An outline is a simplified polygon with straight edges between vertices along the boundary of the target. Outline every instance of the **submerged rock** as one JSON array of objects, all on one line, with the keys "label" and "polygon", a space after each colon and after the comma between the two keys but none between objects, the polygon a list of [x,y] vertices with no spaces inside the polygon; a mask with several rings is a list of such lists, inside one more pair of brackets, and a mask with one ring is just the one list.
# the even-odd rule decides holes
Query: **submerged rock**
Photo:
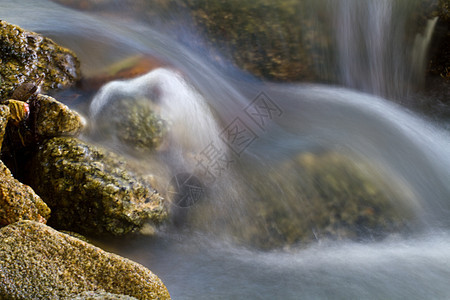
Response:
[{"label": "submerged rock", "polygon": [[32,220],[44,223],[46,222],[50,215],[50,210],[38,195],[34,192],[32,188],[19,182],[19,181],[14,178],[8,168],[0,160],[0,226],[4,226],[20,220]]},{"label": "submerged rock", "polygon": [[122,235],[140,228],[145,222],[150,221],[156,224],[164,220],[167,214],[163,198],[155,191],[147,180],[129,170],[129,166],[124,162],[124,158],[120,157],[113,153],[93,146],[74,138],[60,137],[51,139],[42,145],[34,159],[30,171],[30,183],[53,210],[51,224],[57,228],[93,234],[109,233],[115,235]]},{"label": "submerged rock", "polygon": [[140,153],[149,152],[161,146],[167,134],[167,130],[168,124],[160,115],[157,111],[156,105],[150,100],[145,98],[125,98],[113,102],[103,108],[101,113],[97,116],[96,125],[98,130],[103,138],[111,140],[118,139],[120,143]]},{"label": "submerged rock", "polygon": [[[213,221],[204,217],[213,213],[214,207],[200,207],[192,211],[192,218],[205,224],[212,222],[222,224],[218,230],[227,235],[232,235],[237,243],[265,249],[303,245],[312,241],[329,239],[372,240],[381,239],[392,233],[404,232],[408,221],[412,219],[412,208],[402,204],[402,197],[397,197],[400,191],[394,191],[385,183],[370,172],[370,167],[365,164],[358,164],[342,155],[331,152],[319,153],[321,154],[306,153],[276,165],[256,167],[248,165],[244,173],[245,182],[240,192],[241,197],[239,209],[235,209],[224,216],[216,213]],[[204,226],[202,223],[195,226]]]},{"label": "submerged rock", "polygon": [[[347,239],[360,240],[381,238],[393,232],[400,232],[405,229],[405,223],[411,215],[411,211],[401,205],[401,201],[395,203],[391,197],[393,193],[380,179],[366,173],[367,165],[358,166],[344,156],[334,153],[313,154],[309,153],[300,155],[292,162],[286,163],[264,184],[253,184],[260,201],[256,201],[250,209],[254,209],[258,220],[267,235],[267,239],[278,245],[285,244],[290,244],[326,238],[333,239]],[[262,235],[254,235],[256,244],[263,244],[267,242]],[[297,178],[297,183],[285,178],[287,174],[291,178]],[[287,196],[281,196],[284,191]]]},{"label": "submerged rock", "polygon": [[25,30],[0,19],[0,99],[6,99],[11,97],[14,89],[20,84],[26,82],[36,82],[43,78],[41,87],[45,90],[57,89],[72,86],[80,77],[79,63],[74,53],[67,49],[59,46],[51,40],[36,33]]},{"label": "submerged rock", "polygon": [[21,221],[0,229],[0,299],[135,299],[170,299],[170,295],[161,280],[148,269],[139,264],[111,253],[106,252],[92,245],[57,231],[45,225],[30,221]]}]

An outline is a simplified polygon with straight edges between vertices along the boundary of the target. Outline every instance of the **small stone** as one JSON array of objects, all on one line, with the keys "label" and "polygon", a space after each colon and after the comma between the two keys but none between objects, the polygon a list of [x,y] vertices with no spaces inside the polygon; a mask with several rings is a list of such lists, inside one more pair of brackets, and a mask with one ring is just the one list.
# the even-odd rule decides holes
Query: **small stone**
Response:
[{"label": "small stone", "polygon": [[137,263],[114,254],[106,252],[90,244],[57,231],[48,226],[32,221],[21,221],[0,229],[0,299],[142,299],[171,299],[167,289],[159,278],[148,269]]},{"label": "small stone", "polygon": [[46,222],[50,215],[50,210],[38,195],[34,192],[32,188],[19,182],[19,181],[14,178],[8,168],[0,160],[0,226],[4,226],[20,220],[32,220],[44,223]]},{"label": "small stone", "polygon": [[163,144],[168,132],[168,123],[161,117],[155,104],[149,99],[143,98],[126,98],[117,100],[104,107],[102,111],[98,116],[96,120],[96,126],[100,133],[102,138],[114,140],[118,140],[129,149],[131,149],[139,153],[147,153],[153,151]]},{"label": "small stone", "polygon": [[44,143],[34,158],[30,172],[30,183],[52,209],[51,226],[61,229],[93,234],[109,233],[115,235],[123,235],[130,232],[139,230],[145,222],[160,223],[166,218],[167,212],[163,199],[143,177],[136,173],[131,171],[124,158],[106,150],[93,146],[74,138],[58,137]]},{"label": "small stone", "polygon": [[36,110],[36,133],[45,138],[60,136],[77,136],[86,125],[86,120],[76,112],[72,110],[64,104],[49,96],[39,94],[36,101],[38,106]]}]

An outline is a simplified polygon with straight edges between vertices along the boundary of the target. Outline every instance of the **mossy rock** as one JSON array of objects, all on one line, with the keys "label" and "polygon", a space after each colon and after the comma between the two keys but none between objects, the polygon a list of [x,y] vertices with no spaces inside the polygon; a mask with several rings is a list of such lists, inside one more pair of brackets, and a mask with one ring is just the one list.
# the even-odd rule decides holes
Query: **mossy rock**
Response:
[{"label": "mossy rock", "polygon": [[[114,254],[106,252],[99,248],[75,238],[57,231],[48,226],[32,221],[21,221],[0,229],[0,299],[7,299],[149,299],[171,299],[167,289],[159,278],[148,269],[137,263]],[[99,296],[103,293],[103,298]]]},{"label": "mossy rock", "polygon": [[218,49],[219,53],[227,59],[231,60],[236,66],[262,78],[280,80],[324,81],[330,79],[328,74],[321,72],[325,65],[331,65],[328,52],[333,41],[329,31],[326,5],[319,9],[320,1],[302,1],[290,0],[279,2],[267,0],[221,1],[205,0],[197,1],[193,0],[186,2],[192,13],[195,25],[206,37],[210,47]]},{"label": "mossy rock", "polygon": [[39,196],[35,193],[31,187],[23,184],[14,178],[9,169],[0,160],[0,227],[22,220],[32,220],[45,223],[50,216],[50,209]]},{"label": "mossy rock", "polygon": [[96,129],[99,134],[99,138],[109,141],[117,141],[122,145],[139,153],[149,153],[161,146],[165,140],[168,130],[168,123],[163,119],[159,113],[156,105],[149,99],[141,97],[142,98],[126,98],[113,101],[109,104],[104,106],[96,118]]},{"label": "mossy rock", "polygon": [[72,85],[80,78],[79,61],[73,52],[58,45],[50,39],[42,36],[40,34],[25,30],[15,25],[10,24],[0,19],[0,99],[4,100],[10,98],[15,88],[20,84],[26,82],[37,82],[43,78],[41,85],[43,90],[48,90],[64,88]]},{"label": "mossy rock", "polygon": [[51,207],[53,212],[50,224],[56,228],[94,235],[105,234],[121,235],[137,230],[147,222],[154,224],[160,223],[168,216],[164,200],[145,178],[132,171],[125,159],[105,149],[94,146],[74,138],[64,137],[57,137],[49,140],[41,146],[33,159],[30,169],[29,181],[46,203]]}]

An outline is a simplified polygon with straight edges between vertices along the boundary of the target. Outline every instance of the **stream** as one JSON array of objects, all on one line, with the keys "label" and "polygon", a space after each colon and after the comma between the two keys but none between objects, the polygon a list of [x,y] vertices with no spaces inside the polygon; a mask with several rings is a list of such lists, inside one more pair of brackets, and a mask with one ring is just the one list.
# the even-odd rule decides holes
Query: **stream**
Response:
[{"label": "stream", "polygon": [[[342,36],[337,51],[340,85],[272,82],[260,80],[229,65],[216,64],[199,42],[195,47],[182,41],[200,39],[189,27],[182,33],[163,29],[161,23],[151,24],[128,18],[116,18],[70,9],[46,0],[0,1],[0,18],[29,30],[38,32],[73,50],[80,59],[82,72],[89,75],[118,60],[138,54],[151,55],[167,65],[135,79],[108,83],[94,95],[87,95],[76,103],[67,103],[81,109],[94,124],[104,108],[119,96],[158,94],[158,105],[172,126],[170,149],[154,159],[164,162],[170,171],[164,178],[166,187],[173,175],[182,172],[195,173],[199,165],[190,154],[199,154],[212,144],[236,166],[225,170],[209,185],[206,177],[198,177],[208,188],[208,206],[196,214],[196,205],[185,209],[195,211],[180,225],[166,225],[154,236],[129,237],[124,240],[101,240],[102,247],[143,264],[162,279],[173,299],[446,299],[450,292],[450,135],[443,125],[386,98],[406,101],[415,94],[407,86],[423,84],[424,60],[435,20],[429,21],[424,34],[416,39],[414,53],[406,55],[404,50],[391,46],[404,29],[403,15],[391,7],[392,2],[405,6],[406,1],[341,1],[333,19],[337,35]],[[368,173],[379,180],[388,197],[410,219],[407,232],[387,234],[382,240],[320,239],[311,243],[261,250],[245,240],[237,243],[228,224],[242,221],[250,223],[245,208],[249,179],[264,185],[273,177],[282,175],[294,185],[297,179],[277,169],[280,163],[290,161],[299,153],[327,151],[337,151],[358,167],[361,161],[370,166]],[[223,136],[231,126],[246,127],[251,134],[239,144],[230,145]],[[252,104],[262,96],[271,107],[270,117],[255,119]],[[295,211],[303,203],[290,201],[285,204]],[[150,160],[142,159],[143,168],[151,169]],[[125,151],[121,145],[110,142],[108,146]],[[351,34],[354,27],[360,28],[364,34]],[[411,67],[410,60],[418,63]],[[363,44],[362,50],[355,46]]]}]

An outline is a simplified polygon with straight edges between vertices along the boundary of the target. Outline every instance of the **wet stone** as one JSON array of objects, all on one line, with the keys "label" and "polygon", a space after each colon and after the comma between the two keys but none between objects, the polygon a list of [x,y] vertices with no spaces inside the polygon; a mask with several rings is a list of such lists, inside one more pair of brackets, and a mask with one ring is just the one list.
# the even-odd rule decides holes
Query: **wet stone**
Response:
[{"label": "wet stone", "polygon": [[8,106],[6,105],[0,105],[0,150],[1,150],[5,134],[6,127],[8,123],[9,119],[10,111]]},{"label": "wet stone", "polygon": [[158,112],[155,104],[149,99],[143,98],[126,98],[115,101],[103,108],[96,121],[97,130],[101,133],[100,138],[107,140],[118,140],[128,148],[140,153],[150,152],[162,145],[167,134],[167,130],[168,125]]},{"label": "wet stone", "polygon": [[42,79],[41,88],[45,90],[59,89],[71,86],[80,78],[79,62],[74,53],[67,49],[59,46],[50,39],[42,36],[37,33],[25,30],[19,27],[6,22],[0,19],[0,99],[6,99],[11,97],[16,87],[23,83],[28,83],[37,82]]},{"label": "wet stone", "polygon": [[0,299],[142,299],[171,299],[167,289],[159,278],[148,269],[139,264],[111,253],[106,252],[97,247],[57,231],[48,226],[32,221],[21,221],[0,229]]},{"label": "wet stone", "polygon": [[32,188],[19,182],[19,181],[14,178],[8,168],[0,160],[0,226],[4,226],[20,220],[32,220],[44,223],[46,222],[50,215],[50,210],[38,195],[34,192]]},{"label": "wet stone", "polygon": [[146,221],[156,225],[163,221],[167,215],[164,200],[144,177],[132,171],[124,158],[106,150],[91,145],[74,138],[58,137],[44,143],[33,160],[29,179],[30,183],[53,211],[50,225],[60,229],[92,234],[96,235],[106,233],[117,235],[121,235],[140,229]]},{"label": "wet stone", "polygon": [[37,105],[36,112],[36,127],[35,129],[37,134],[44,138],[60,136],[77,136],[83,129],[86,125],[86,120],[76,112],[57,100],[47,95],[38,95],[36,101]]}]

